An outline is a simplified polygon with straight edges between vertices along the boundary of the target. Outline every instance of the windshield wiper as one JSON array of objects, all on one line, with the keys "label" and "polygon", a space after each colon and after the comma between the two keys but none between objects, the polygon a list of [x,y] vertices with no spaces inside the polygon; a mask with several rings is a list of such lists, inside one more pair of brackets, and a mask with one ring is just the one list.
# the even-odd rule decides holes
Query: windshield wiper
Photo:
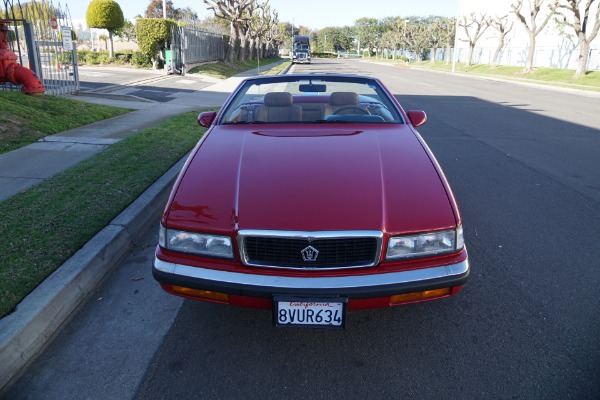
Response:
[{"label": "windshield wiper", "polygon": [[319,119],[311,122],[318,123],[334,124],[337,123],[352,123],[352,121],[342,120],[333,120]]},{"label": "windshield wiper", "polygon": [[264,124],[267,122],[261,121],[254,121],[250,122],[246,121],[239,121],[235,122],[227,122],[222,125],[238,125],[255,124]]}]

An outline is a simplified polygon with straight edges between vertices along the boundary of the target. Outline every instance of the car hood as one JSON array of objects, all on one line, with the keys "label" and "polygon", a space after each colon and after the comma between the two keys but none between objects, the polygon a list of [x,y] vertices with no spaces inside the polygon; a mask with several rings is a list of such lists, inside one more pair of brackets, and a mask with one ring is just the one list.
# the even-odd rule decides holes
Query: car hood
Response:
[{"label": "car hood", "polygon": [[407,125],[372,125],[358,129],[341,125],[307,126],[246,126],[214,126],[187,163],[171,201],[166,222],[168,227],[188,230],[230,233],[238,229],[257,229],[309,231],[330,230],[379,230],[393,234],[451,228],[457,224],[441,175],[423,145]]}]

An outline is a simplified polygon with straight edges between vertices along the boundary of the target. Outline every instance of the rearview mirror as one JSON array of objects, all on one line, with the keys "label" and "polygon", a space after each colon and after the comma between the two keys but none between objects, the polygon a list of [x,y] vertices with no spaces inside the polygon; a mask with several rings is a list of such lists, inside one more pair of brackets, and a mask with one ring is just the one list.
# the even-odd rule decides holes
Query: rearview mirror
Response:
[{"label": "rearview mirror", "polygon": [[300,92],[307,93],[305,92],[316,93],[321,93],[326,91],[326,85],[322,84],[314,84],[310,83],[312,84],[300,84],[299,87]]},{"label": "rearview mirror", "polygon": [[414,127],[418,127],[423,125],[427,122],[427,117],[425,112],[420,110],[409,110],[411,111],[407,111],[407,114],[410,120],[410,121]]},{"label": "rearview mirror", "polygon": [[213,111],[209,111],[207,112],[203,112],[198,116],[197,121],[198,125],[207,128],[211,126],[217,114],[217,112]]}]

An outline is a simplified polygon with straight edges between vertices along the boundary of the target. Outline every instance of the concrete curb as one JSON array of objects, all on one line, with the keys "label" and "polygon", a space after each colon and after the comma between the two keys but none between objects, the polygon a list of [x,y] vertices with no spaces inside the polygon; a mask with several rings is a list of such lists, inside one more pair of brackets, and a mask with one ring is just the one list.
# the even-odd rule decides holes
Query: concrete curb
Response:
[{"label": "concrete curb", "polygon": [[187,157],[184,157],[151,186],[136,200],[74,255],[45,280],[19,304],[14,312],[0,320],[0,394],[25,371],[28,366],[43,349],[94,289],[120,261],[143,232],[147,230],[161,211],[179,171]]}]

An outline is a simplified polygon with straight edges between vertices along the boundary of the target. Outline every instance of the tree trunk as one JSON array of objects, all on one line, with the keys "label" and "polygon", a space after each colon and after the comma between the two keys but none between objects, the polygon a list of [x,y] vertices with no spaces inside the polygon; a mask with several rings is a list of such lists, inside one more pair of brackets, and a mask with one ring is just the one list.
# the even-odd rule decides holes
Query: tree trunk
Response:
[{"label": "tree trunk", "polygon": [[240,50],[238,60],[244,62],[246,58],[247,52],[247,32],[245,32],[243,27],[239,26],[239,30]]},{"label": "tree trunk", "polygon": [[435,46],[433,49],[432,47],[431,62],[432,64],[436,62],[436,59],[437,49]]},{"label": "tree trunk", "polygon": [[233,24],[231,24],[230,31],[229,45],[227,49],[226,57],[225,57],[228,62],[232,63],[234,58],[235,51],[237,39],[237,33],[235,29],[234,28]]},{"label": "tree trunk", "polygon": [[255,60],[256,55],[256,51],[255,49],[257,48],[256,43],[256,39],[252,37],[250,38],[248,45],[248,59],[252,61],[253,60]]},{"label": "tree trunk", "polygon": [[498,64],[498,59],[500,52],[504,46],[504,36],[501,36],[499,40],[499,42],[497,48],[496,48],[491,62],[491,66],[492,68],[496,68]]},{"label": "tree trunk", "polygon": [[108,31],[110,44],[109,54],[109,58],[112,59],[114,58],[114,53],[113,40],[112,33],[110,30]]},{"label": "tree trunk", "polygon": [[529,44],[528,55],[524,72],[532,72],[533,68],[535,52],[536,42],[536,37],[534,33],[530,31],[529,36],[530,41]]},{"label": "tree trunk", "polygon": [[[580,46],[577,68],[576,67],[575,77],[582,77],[586,75],[587,65],[590,52],[590,45],[589,41],[584,39],[580,38],[579,42]],[[580,33],[580,35],[585,35],[585,33]]]},{"label": "tree trunk", "polygon": [[474,42],[470,42],[469,44],[469,48],[467,60],[467,66],[471,66],[472,64],[472,58],[474,50],[475,44]]}]

